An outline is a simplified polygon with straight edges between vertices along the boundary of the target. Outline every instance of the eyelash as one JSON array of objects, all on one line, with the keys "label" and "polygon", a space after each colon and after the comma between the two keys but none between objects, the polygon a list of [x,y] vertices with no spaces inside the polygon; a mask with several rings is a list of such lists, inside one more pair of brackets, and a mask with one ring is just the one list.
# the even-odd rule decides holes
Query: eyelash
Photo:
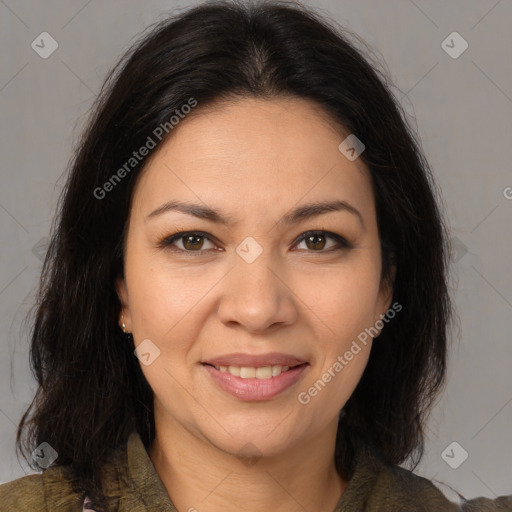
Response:
[{"label": "eyelash", "polygon": [[[315,235],[323,235],[327,238],[331,238],[337,242],[338,246],[330,249],[317,251],[311,250],[308,252],[317,253],[327,253],[350,249],[353,247],[343,236],[324,230],[313,230],[302,233],[293,245],[297,245],[304,241],[307,237]],[[183,231],[164,238],[158,243],[158,248],[165,248],[169,249],[173,244],[176,241],[187,236],[196,236],[205,238],[213,243],[215,243],[207,233],[200,231]],[[212,249],[192,251],[174,247],[173,250],[193,256],[198,256]]]}]

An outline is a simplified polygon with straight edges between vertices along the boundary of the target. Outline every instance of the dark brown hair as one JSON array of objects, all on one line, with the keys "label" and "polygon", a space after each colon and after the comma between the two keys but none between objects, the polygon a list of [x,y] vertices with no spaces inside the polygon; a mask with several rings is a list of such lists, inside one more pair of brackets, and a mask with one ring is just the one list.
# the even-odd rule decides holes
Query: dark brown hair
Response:
[{"label": "dark brown hair", "polygon": [[372,447],[388,464],[418,463],[423,451],[423,432],[426,415],[444,380],[447,332],[451,311],[447,288],[447,239],[429,166],[384,73],[378,70],[361,40],[306,7],[280,2],[207,2],[153,25],[128,51],[109,74],[91,112],[89,123],[76,149],[62,195],[42,271],[31,342],[31,365],[38,383],[37,395],[18,425],[17,446],[28,455],[39,443],[48,442],[58,453],[56,464],[71,467],[81,492],[89,494],[98,510],[109,509],[102,496],[99,469],[115,448],[125,444],[131,431],[137,430],[147,448],[154,438],[153,395],[130,343],[118,327],[120,308],[114,280],[123,273],[123,248],[133,186],[148,157],[144,157],[101,200],[95,194],[147,139],[192,97],[197,101],[197,109],[225,98],[293,96],[314,101],[329,117],[364,142],[366,148],[360,157],[370,170],[374,189],[383,262],[383,279],[390,279],[392,267],[397,266],[392,299],[403,307],[397,318],[386,325],[374,346],[362,378],[340,417],[335,456],[337,470],[345,479],[351,477],[356,451]]}]

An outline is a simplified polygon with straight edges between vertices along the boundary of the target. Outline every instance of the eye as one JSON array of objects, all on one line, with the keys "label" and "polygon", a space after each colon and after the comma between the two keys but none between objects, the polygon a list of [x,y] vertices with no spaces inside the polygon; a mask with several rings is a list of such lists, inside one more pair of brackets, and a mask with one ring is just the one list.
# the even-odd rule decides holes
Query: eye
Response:
[{"label": "eye", "polygon": [[[342,236],[322,230],[317,230],[304,233],[298,238],[299,244],[303,242],[306,244],[306,248],[313,252],[328,252],[350,248],[351,244]],[[324,250],[328,239],[334,240],[334,247],[331,245],[328,249]]]},{"label": "eye", "polygon": [[[160,247],[167,247],[174,246],[179,251],[191,253],[198,252],[196,253],[204,252],[204,241],[207,240],[213,247],[213,243],[211,239],[206,233],[200,232],[180,232],[164,239],[157,245]],[[212,249],[212,247],[206,249]]]},{"label": "eye", "polygon": [[[181,252],[190,254],[197,253],[197,255],[208,250],[216,250],[211,237],[206,233],[198,231],[180,232],[165,238],[158,243],[158,247],[167,248]],[[304,242],[308,251],[313,252],[329,252],[352,248],[351,244],[342,236],[329,232],[321,230],[304,232],[298,239],[297,246]],[[328,239],[335,242],[331,246],[325,249]],[[213,247],[205,247],[205,241]]]}]

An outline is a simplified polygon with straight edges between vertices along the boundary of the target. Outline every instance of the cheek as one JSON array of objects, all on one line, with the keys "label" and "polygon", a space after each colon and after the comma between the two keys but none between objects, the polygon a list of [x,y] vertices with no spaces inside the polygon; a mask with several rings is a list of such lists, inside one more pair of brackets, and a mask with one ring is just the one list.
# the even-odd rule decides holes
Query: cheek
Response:
[{"label": "cheek", "polygon": [[351,265],[341,266],[334,272],[313,276],[315,286],[303,286],[304,302],[310,308],[305,310],[312,324],[316,326],[312,334],[313,338],[315,359],[310,376],[301,388],[302,404],[311,403],[325,421],[331,419],[331,415],[342,408],[353,392],[359,381],[368,361],[372,340],[365,330],[374,324],[375,307],[379,290],[380,266],[375,264],[373,257],[360,254],[358,258],[351,261]]},{"label": "cheek", "polygon": [[[133,334],[136,346],[146,339],[152,340],[160,352],[157,359],[149,367],[141,364],[141,368],[148,382],[158,398],[172,396],[174,404],[183,403],[187,398],[187,394],[183,395],[182,383],[188,382],[187,389],[192,392],[193,384],[190,380],[190,369],[201,357],[200,347],[198,343],[212,310],[212,301],[215,297],[215,283],[221,279],[223,273],[218,270],[207,271],[196,264],[186,268],[182,265],[179,269],[167,264],[151,261],[147,257],[144,261],[140,260],[138,265],[132,260],[131,274],[126,276],[129,280],[131,276],[130,303],[133,313]],[[200,395],[200,390],[193,390],[194,396]]]},{"label": "cheek", "polygon": [[197,269],[177,268],[167,264],[164,258],[147,256],[138,258],[134,257],[131,261],[131,266],[127,266],[127,278],[130,284],[130,305],[133,315],[133,326],[134,334],[145,337],[153,337],[157,340],[165,340],[180,328],[180,324],[200,309],[200,299],[210,287],[207,280],[201,279],[198,275]]},{"label": "cheek", "polygon": [[331,353],[333,347],[340,351],[349,338],[356,336],[363,330],[374,322],[375,308],[378,299],[379,289],[379,277],[380,267],[374,263],[373,259],[368,257],[329,271],[322,270],[317,273],[309,273],[307,279],[302,279],[297,285],[297,294],[306,306],[307,315],[324,331],[321,336],[317,336],[318,340],[326,340],[325,347]]},{"label": "cheek", "polygon": [[358,273],[350,276],[344,276],[326,286],[324,294],[315,293],[310,296],[314,309],[308,314],[317,327],[313,335],[315,360],[310,375],[299,391],[298,402],[313,410],[318,425],[332,420],[339,410],[341,410],[354,391],[366,367],[370,352],[372,340],[365,331],[374,321],[374,307],[378,289],[371,280],[365,282]]}]

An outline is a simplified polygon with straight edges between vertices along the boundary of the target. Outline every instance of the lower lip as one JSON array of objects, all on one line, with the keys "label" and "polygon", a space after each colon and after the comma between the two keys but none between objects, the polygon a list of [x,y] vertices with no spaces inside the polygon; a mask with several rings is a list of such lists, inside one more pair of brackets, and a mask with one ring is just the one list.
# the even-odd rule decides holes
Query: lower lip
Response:
[{"label": "lower lip", "polygon": [[298,382],[301,378],[309,365],[305,364],[295,367],[287,371],[282,373],[278,376],[267,379],[248,378],[246,379],[232,375],[228,372],[222,372],[214,367],[209,365],[203,364],[203,366],[212,378],[221,389],[236,398],[246,401],[262,401],[271,399],[277,396]]}]

